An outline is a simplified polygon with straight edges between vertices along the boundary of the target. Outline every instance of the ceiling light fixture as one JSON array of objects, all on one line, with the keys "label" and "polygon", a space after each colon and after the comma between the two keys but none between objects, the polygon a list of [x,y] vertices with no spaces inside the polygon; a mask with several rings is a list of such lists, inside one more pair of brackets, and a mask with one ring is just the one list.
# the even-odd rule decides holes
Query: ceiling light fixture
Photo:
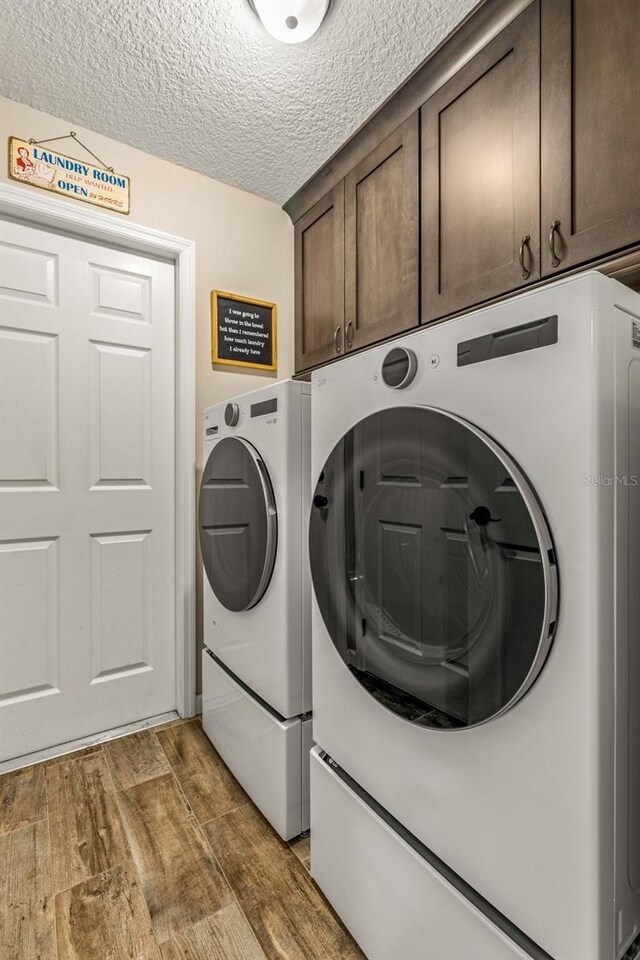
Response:
[{"label": "ceiling light fixture", "polygon": [[282,42],[290,44],[302,42],[307,40],[316,33],[326,16],[331,4],[331,0],[248,0],[251,7],[257,15],[265,28],[273,37]]}]

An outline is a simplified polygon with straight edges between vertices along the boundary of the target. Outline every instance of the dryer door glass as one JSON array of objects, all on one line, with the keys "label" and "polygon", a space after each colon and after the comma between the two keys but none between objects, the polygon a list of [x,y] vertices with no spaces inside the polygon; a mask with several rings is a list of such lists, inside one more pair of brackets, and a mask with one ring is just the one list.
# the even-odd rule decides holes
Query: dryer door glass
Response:
[{"label": "dryer door glass", "polygon": [[217,442],[208,458],[203,474],[199,505],[199,535],[204,568],[213,592],[223,606],[232,611],[243,611],[255,606],[263,595],[270,581],[275,561],[277,540],[277,517],[273,490],[265,465],[255,448],[244,439],[228,437]]},{"label": "dryer door glass", "polygon": [[365,689],[392,711],[417,724],[443,729],[474,726],[504,713],[522,697],[541,670],[552,642],[557,612],[557,574],[550,533],[537,497],[518,467],[493,440],[470,424],[444,411],[423,407],[403,407],[376,413],[358,424],[333,449],[316,486],[310,525],[310,555],[314,588],[327,631],[345,664]]}]

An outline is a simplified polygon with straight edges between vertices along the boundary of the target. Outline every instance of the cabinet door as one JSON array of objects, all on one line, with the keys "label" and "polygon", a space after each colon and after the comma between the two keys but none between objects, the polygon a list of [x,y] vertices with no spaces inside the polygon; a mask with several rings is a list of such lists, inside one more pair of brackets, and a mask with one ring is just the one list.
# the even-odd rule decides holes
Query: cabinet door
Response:
[{"label": "cabinet door", "polygon": [[536,0],[436,93],[422,108],[423,142],[422,191],[423,251],[422,255],[423,323],[507,292],[539,277],[539,6]]},{"label": "cabinet door", "polygon": [[342,352],[344,344],[344,185],[342,181],[295,223],[295,371],[305,370],[327,361]]},{"label": "cabinet door", "polygon": [[417,113],[405,122],[354,169],[345,179],[345,298],[346,310],[345,343],[347,350],[372,343],[417,325],[419,321],[419,273],[418,184],[419,174],[418,117]]},{"label": "cabinet door", "polygon": [[542,272],[548,274],[640,241],[640,3],[636,0],[542,0]]}]

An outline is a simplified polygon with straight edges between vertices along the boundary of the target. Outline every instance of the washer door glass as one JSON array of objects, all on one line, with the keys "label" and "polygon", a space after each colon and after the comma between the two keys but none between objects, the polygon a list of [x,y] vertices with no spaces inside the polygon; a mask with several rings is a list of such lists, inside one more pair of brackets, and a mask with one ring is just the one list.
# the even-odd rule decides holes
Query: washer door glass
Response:
[{"label": "washer door glass", "polygon": [[558,580],[551,538],[540,504],[518,467],[492,439],[456,416],[428,407],[402,407],[374,414],[353,427],[331,452],[315,488],[310,527],[310,554],[314,589],[326,627],[342,659],[364,688],[389,709],[417,724],[438,728],[472,727],[504,713],[522,697],[542,668],[553,638],[557,614]]},{"label": "washer door glass", "polygon": [[244,439],[229,437],[216,443],[206,463],[201,484],[199,507],[199,535],[204,568],[212,590],[222,605],[232,611],[245,611],[258,603],[268,586],[274,567],[277,542],[277,517],[272,486],[265,465],[255,448]]}]

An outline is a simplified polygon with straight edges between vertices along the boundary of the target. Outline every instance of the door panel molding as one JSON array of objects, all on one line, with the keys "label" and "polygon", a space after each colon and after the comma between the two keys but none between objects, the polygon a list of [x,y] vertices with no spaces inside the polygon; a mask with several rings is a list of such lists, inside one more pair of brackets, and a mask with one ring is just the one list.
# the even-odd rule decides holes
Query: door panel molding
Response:
[{"label": "door panel molding", "polygon": [[[59,481],[59,420],[58,399],[59,357],[57,333],[46,333],[26,328],[11,327],[0,324],[0,421],[4,441],[0,456],[0,492],[42,489],[57,490]],[[4,402],[7,394],[20,397],[19,404]],[[31,378],[27,383],[21,373],[26,366],[30,367]],[[24,410],[30,411],[25,418]]]},{"label": "door panel molding", "polygon": [[157,230],[68,204],[63,199],[29,194],[16,185],[0,184],[0,218],[20,222],[43,229],[57,231],[67,236],[106,244],[123,250],[171,261],[175,266],[175,519],[176,705],[181,716],[193,716],[196,712],[195,555],[195,441],[196,437],[195,402],[195,243]]},{"label": "door panel molding", "polygon": [[[0,679],[0,703],[5,704],[59,693],[60,653],[59,596],[59,538],[53,537],[0,542],[0,573],[6,592],[6,599],[3,603],[3,621],[11,624],[11,630],[3,631],[4,639],[0,636],[0,661],[3,670]],[[35,591],[40,599],[38,604],[28,603],[28,597]]]}]

